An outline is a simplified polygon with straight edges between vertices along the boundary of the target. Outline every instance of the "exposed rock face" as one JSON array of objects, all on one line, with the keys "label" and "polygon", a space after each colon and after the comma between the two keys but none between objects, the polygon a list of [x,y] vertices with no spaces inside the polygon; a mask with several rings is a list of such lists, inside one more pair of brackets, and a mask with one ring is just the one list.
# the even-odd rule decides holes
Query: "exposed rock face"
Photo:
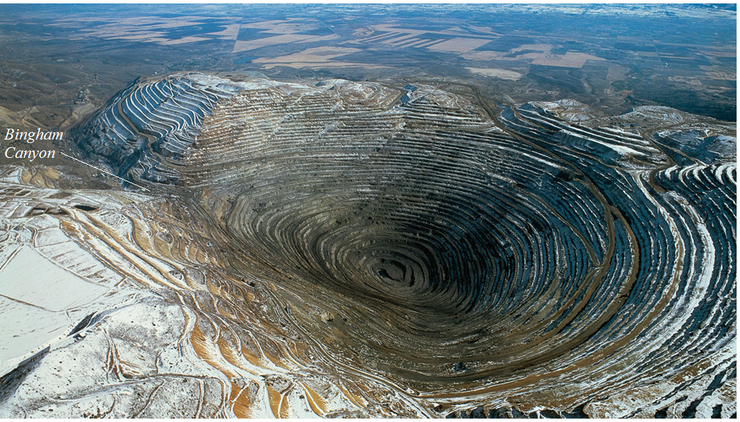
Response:
[{"label": "exposed rock face", "polygon": [[203,75],[192,78],[166,78],[152,83],[140,84],[135,83],[115,96],[106,107],[92,117],[91,121],[76,131],[77,145],[84,156],[103,157],[102,162],[113,168],[120,177],[133,177],[160,182],[173,182],[178,178],[165,164],[182,157],[184,151],[193,144],[195,137],[200,130],[203,119],[217,102],[229,97],[237,87],[225,85]]},{"label": "exposed rock face", "polygon": [[[594,118],[582,105],[571,102],[533,103],[495,113],[485,104],[424,85],[410,93],[376,84],[333,80],[314,86],[259,80],[239,83],[204,75],[186,75],[132,85],[76,133],[81,157],[106,165],[119,175],[163,193],[140,206],[142,194],[109,212],[133,222],[103,247],[91,247],[101,260],[115,252],[117,266],[140,288],[156,292],[158,307],[181,306],[183,319],[174,318],[172,340],[142,341],[142,351],[162,350],[168,357],[141,358],[140,369],[120,372],[104,381],[112,390],[128,379],[143,385],[157,377],[201,377],[192,387],[150,395],[147,402],[118,401],[115,415],[240,416],[453,416],[728,417],[735,413],[736,319],[736,168],[731,130],[715,123],[665,110],[635,110],[650,127],[634,126],[639,117]],[[21,401],[29,412],[29,394],[38,408],[48,405],[41,392],[34,396],[27,381],[14,388],[25,392],[0,402],[0,416],[17,416]],[[95,217],[104,208],[83,215],[95,221],[80,225],[81,211],[58,217],[79,234],[111,231],[111,220]],[[86,329],[94,337],[119,325],[112,316]],[[192,396],[199,400],[195,410],[167,410]],[[82,386],[73,400],[95,400]],[[31,371],[43,380],[44,360]],[[133,340],[122,335],[117,340],[129,348]]]}]

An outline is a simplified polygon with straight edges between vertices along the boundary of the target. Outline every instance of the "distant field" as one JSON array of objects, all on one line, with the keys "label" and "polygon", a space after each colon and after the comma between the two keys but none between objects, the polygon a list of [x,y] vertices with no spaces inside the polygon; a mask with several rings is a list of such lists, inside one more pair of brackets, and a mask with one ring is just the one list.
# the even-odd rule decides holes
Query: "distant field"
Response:
[{"label": "distant field", "polygon": [[176,71],[261,72],[276,78],[340,77],[350,79],[399,79],[400,84],[427,78],[478,84],[491,96],[507,95],[517,101],[575,99],[617,114],[638,105],[657,104],[728,120],[735,120],[736,78],[735,11],[709,7],[661,5],[649,6],[588,5],[571,7],[507,5],[445,6],[356,6],[251,5],[227,7],[116,5],[103,6],[1,5],[0,10],[0,105],[9,110],[25,110],[21,115],[2,113],[0,123],[62,128],[74,124],[92,105],[97,106],[137,77],[148,77]]},{"label": "distant field", "polygon": [[523,75],[517,72],[508,70],[491,68],[478,68],[468,67],[467,69],[476,74],[510,80],[516,80],[520,79]]}]

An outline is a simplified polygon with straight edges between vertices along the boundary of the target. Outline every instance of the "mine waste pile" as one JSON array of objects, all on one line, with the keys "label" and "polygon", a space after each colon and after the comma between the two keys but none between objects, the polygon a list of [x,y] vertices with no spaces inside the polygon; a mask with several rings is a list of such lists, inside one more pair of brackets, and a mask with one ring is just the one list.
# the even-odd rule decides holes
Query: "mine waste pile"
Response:
[{"label": "mine waste pile", "polygon": [[[663,107],[640,107],[620,116],[603,116],[574,101],[493,104],[468,87],[469,94],[424,84],[403,87],[332,79],[306,85],[255,78],[238,82],[206,74],[181,74],[133,83],[70,133],[66,149],[78,159],[127,179],[108,190],[66,190],[58,186],[60,170],[4,168],[0,227],[7,244],[1,258],[13,264],[12,250],[43,255],[57,267],[107,291],[70,316],[72,328],[40,352],[25,357],[1,379],[0,417],[484,417],[730,417],[736,414],[736,126]],[[101,173],[91,175],[113,185],[114,179]]]}]

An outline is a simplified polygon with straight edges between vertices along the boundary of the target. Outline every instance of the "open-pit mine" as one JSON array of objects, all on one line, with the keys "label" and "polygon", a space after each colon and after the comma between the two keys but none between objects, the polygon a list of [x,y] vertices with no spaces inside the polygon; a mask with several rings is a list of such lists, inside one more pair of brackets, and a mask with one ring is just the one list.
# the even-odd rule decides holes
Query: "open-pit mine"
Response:
[{"label": "open-pit mine", "polygon": [[91,166],[89,178],[71,181],[54,165],[3,165],[0,187],[0,299],[8,341],[1,346],[0,417],[163,417],[200,418],[223,417],[736,417],[736,125],[659,106],[642,106],[617,116],[605,116],[576,101],[502,103],[488,100],[472,85],[393,84],[329,79],[288,83],[255,76],[237,80],[205,73],[179,73],[136,81],[65,133],[58,150]]}]

